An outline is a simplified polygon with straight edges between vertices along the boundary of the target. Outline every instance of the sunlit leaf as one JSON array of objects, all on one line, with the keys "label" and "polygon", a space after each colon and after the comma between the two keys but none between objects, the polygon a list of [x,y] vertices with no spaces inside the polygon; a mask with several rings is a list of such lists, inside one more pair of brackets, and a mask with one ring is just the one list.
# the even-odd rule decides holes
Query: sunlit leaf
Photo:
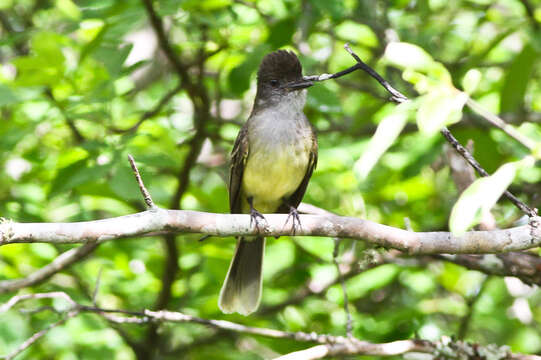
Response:
[{"label": "sunlit leaf", "polygon": [[406,124],[411,110],[412,108],[411,103],[402,103],[395,108],[392,112],[383,118],[379,124],[375,133],[371,139],[366,150],[362,154],[360,158],[355,165],[355,172],[360,179],[365,179],[379,159],[394,142]]},{"label": "sunlit leaf", "polygon": [[433,66],[434,62],[432,58],[425,50],[418,46],[413,44],[402,42],[392,42],[385,48],[384,58],[390,63],[401,68],[405,69],[407,68],[420,71],[428,71]]},{"label": "sunlit leaf", "polygon": [[455,234],[461,234],[473,226],[479,223],[483,214],[489,212],[512,182],[515,177],[518,170],[525,167],[532,167],[534,162],[532,158],[525,158],[524,160],[508,163],[503,165],[491,176],[478,179],[471,184],[461,195],[452,209],[449,221],[449,228]]},{"label": "sunlit leaf", "polygon": [[462,80],[462,86],[464,90],[467,94],[472,94],[477,88],[481,80],[482,75],[480,71],[476,69],[472,69],[467,72]]},{"label": "sunlit leaf", "polygon": [[341,37],[342,39],[351,41],[357,44],[362,44],[366,46],[373,47],[377,46],[378,42],[377,37],[369,26],[363,24],[359,24],[349,20],[347,20],[338,25],[335,30],[337,35]]},{"label": "sunlit leaf", "polygon": [[419,99],[420,103],[417,115],[417,124],[421,132],[428,134],[432,134],[440,130],[442,127],[459,121],[462,114],[462,109],[469,95],[447,86],[440,86]]},{"label": "sunlit leaf", "polygon": [[81,16],[81,12],[79,8],[74,4],[72,0],[57,0],[56,5],[63,14],[68,17],[74,20],[78,20]]}]

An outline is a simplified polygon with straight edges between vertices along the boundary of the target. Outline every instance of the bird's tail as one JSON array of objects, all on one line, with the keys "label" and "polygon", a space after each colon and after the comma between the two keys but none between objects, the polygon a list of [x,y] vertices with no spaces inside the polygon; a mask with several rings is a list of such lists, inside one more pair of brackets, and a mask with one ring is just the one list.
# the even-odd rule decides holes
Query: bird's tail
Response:
[{"label": "bird's tail", "polygon": [[251,239],[242,238],[238,241],[235,253],[231,263],[223,285],[220,294],[218,306],[224,313],[230,313],[237,312],[243,315],[248,315],[256,310],[260,302],[262,285],[262,267],[265,242],[265,237],[256,237]]}]

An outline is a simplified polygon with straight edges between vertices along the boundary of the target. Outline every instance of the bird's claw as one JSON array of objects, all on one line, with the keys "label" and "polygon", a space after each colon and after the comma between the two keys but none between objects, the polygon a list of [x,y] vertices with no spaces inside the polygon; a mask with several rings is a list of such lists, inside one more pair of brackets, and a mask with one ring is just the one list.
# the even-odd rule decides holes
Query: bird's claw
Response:
[{"label": "bird's claw", "polygon": [[252,224],[256,224],[254,225],[257,232],[260,233],[261,231],[258,218],[262,219],[266,224],[266,220],[265,218],[260,212],[253,208],[251,208],[250,211],[250,226],[252,226]]},{"label": "bird's claw", "polygon": [[302,229],[298,211],[295,207],[291,206],[285,223],[284,226],[286,226],[290,219],[291,217],[292,227],[292,234],[295,235],[297,230],[298,229]]}]

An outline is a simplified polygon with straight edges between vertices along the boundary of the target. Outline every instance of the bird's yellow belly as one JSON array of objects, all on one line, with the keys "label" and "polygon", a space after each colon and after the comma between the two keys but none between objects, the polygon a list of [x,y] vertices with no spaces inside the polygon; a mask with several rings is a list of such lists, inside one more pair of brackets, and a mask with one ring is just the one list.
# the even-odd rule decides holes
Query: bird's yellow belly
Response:
[{"label": "bird's yellow belly", "polygon": [[[249,155],[244,172],[242,186],[243,192],[246,198],[253,197],[253,202],[254,208],[263,213],[275,212],[282,203],[282,199],[286,198],[293,194],[300,184],[306,173],[309,160],[309,152],[307,148],[299,144],[288,146],[280,146],[279,151],[267,152],[257,152]],[[243,212],[249,212],[249,206],[246,201],[243,205]]]}]

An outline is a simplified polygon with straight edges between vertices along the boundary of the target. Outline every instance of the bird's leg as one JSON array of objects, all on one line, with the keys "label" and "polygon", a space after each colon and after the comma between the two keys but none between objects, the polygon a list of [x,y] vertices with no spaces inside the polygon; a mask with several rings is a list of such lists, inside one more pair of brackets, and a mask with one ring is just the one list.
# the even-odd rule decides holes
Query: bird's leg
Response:
[{"label": "bird's leg", "polygon": [[262,214],[253,207],[253,197],[248,197],[247,200],[249,204],[250,208],[250,225],[251,227],[254,222],[255,224],[255,229],[256,229],[259,234],[260,232],[258,218],[260,218],[264,221],[266,221],[266,220]]},{"label": "bird's leg", "polygon": [[297,230],[298,229],[302,229],[298,211],[296,207],[290,205],[286,203],[285,203],[289,208],[288,216],[285,224],[286,226],[289,221],[291,217],[292,225],[292,234],[295,235]]}]

